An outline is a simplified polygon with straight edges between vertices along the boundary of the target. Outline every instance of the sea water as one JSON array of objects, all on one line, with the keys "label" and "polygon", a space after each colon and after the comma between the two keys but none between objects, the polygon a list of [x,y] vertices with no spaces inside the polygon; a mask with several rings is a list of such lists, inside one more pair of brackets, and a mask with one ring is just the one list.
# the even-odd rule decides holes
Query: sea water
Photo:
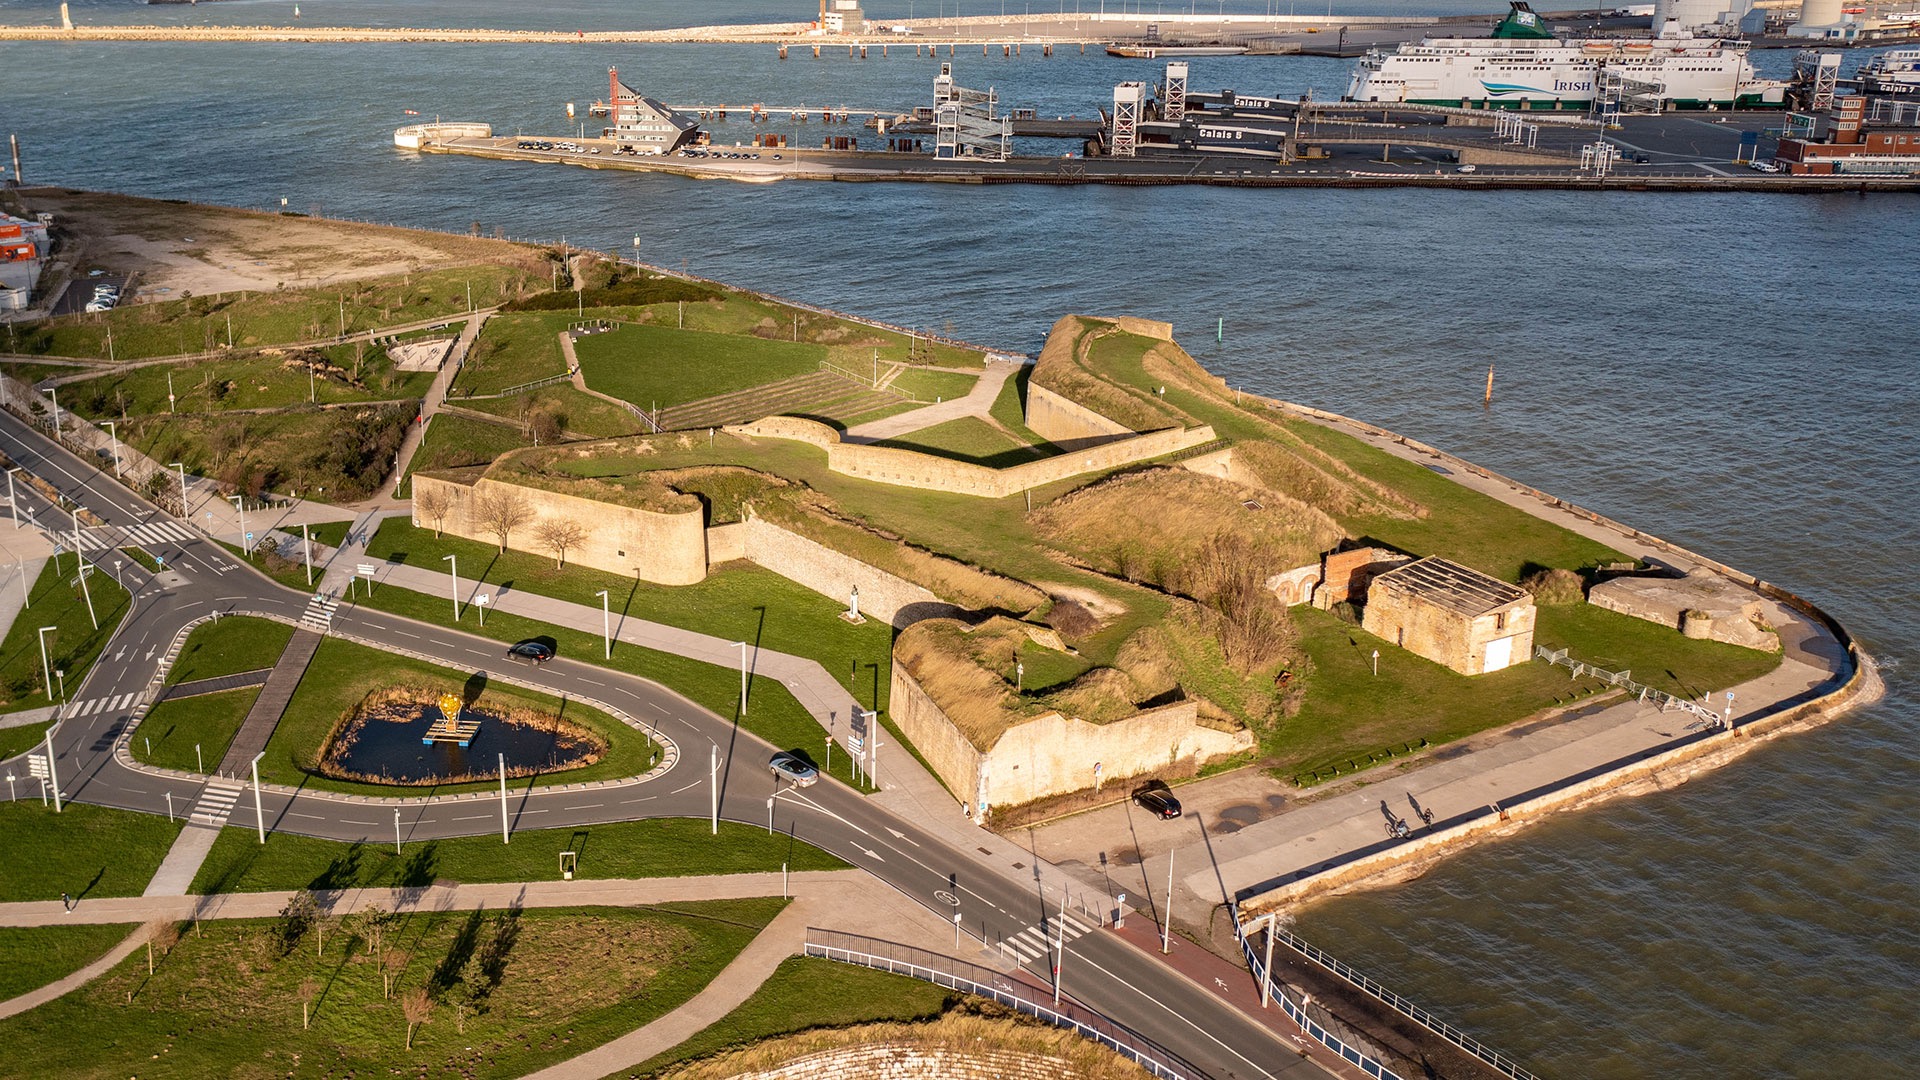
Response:
[{"label": "sea water", "polygon": [[[732,183],[404,153],[390,143],[407,110],[557,136],[568,130],[563,105],[604,95],[606,67],[662,101],[909,107],[928,103],[936,62],[910,56],[775,60],[772,47],[166,44],[0,45],[0,125],[22,137],[28,180],[325,214],[569,242],[629,254],[727,281],[1022,351],[1036,350],[1053,320],[1072,311],[1168,319],[1184,345],[1236,386],[1363,417],[1439,446],[1802,593],[1846,623],[1884,668],[1889,696],[1829,726],[1778,742],[1685,787],[1578,812],[1447,861],[1420,881],[1308,909],[1301,933],[1542,1073],[1561,1076],[1902,1076],[1920,1059],[1920,937],[1912,917],[1920,901],[1920,713],[1906,675],[1920,631],[1920,506],[1914,483],[1920,200],[1910,196],[1597,193]],[[811,3],[510,4],[503,0],[305,0],[303,22],[601,29],[804,16]],[[1154,79],[1158,65],[1093,55],[982,57],[959,50],[959,78],[1047,115],[1091,115],[1122,78]],[[1194,87],[1337,97],[1349,65],[1324,58],[1196,58]],[[290,22],[290,3],[242,0],[187,8],[77,2],[76,17],[95,22]],[[9,0],[0,22],[50,22],[57,3]],[[717,141],[748,140],[750,125],[718,127]],[[1480,402],[1488,364],[1497,367],[1493,404]],[[1791,58],[1768,52],[1755,60],[1776,75]]]}]

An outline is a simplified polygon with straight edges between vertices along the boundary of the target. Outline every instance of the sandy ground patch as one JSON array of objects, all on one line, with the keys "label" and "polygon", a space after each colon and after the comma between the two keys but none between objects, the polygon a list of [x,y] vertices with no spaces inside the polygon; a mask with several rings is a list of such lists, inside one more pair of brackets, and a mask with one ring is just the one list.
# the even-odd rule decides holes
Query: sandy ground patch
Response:
[{"label": "sandy ground patch", "polygon": [[527,249],[504,242],[110,194],[41,187],[24,193],[32,210],[53,212],[57,228],[77,243],[81,268],[142,275],[135,302],[230,291],[306,287],[480,261],[518,261]]},{"label": "sandy ground patch", "polygon": [[453,338],[403,343],[388,350],[397,370],[411,372],[434,371],[439,370],[454,342]]}]

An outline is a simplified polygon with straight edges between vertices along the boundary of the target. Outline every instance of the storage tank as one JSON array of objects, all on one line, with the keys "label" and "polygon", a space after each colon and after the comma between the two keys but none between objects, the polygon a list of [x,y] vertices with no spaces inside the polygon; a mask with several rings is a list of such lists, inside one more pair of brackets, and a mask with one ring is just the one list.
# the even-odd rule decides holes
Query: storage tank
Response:
[{"label": "storage tank", "polygon": [[1751,7],[1751,0],[1656,0],[1652,24],[1656,37],[1687,37],[1704,28],[1712,27],[1727,16],[1727,21],[1735,21]]},{"label": "storage tank", "polygon": [[1843,20],[1843,0],[1804,0],[1799,19],[1789,31],[1789,36],[1825,36],[1817,33],[1807,34],[1808,29],[1822,29],[1840,24]]}]

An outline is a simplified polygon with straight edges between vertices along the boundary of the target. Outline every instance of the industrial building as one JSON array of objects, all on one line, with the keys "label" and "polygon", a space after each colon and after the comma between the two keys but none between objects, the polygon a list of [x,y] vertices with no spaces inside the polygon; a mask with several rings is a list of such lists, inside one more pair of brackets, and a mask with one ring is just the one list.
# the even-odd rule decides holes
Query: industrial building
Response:
[{"label": "industrial building", "polygon": [[1266,98],[1249,98],[1227,90],[1217,94],[1189,93],[1189,64],[1185,61],[1169,61],[1157,98],[1150,98],[1145,83],[1134,81],[1116,84],[1105,152],[1120,158],[1197,155],[1291,161],[1291,133],[1298,125],[1295,103]]},{"label": "industrial building", "polygon": [[1920,102],[1895,102],[1869,99],[1858,95],[1835,96],[1831,109],[1823,114],[1794,114],[1776,150],[1775,161],[1788,172],[1797,175],[1871,174],[1882,175],[1920,175]]},{"label": "industrial building", "polygon": [[48,221],[22,219],[0,212],[0,312],[24,310],[29,307],[32,292],[39,284],[43,268],[50,251]]},{"label": "industrial building", "polygon": [[605,131],[606,136],[627,152],[645,155],[668,154],[696,141],[700,126],[697,120],[677,112],[658,101],[640,94],[620,81],[616,68],[609,67],[608,113],[611,124]]}]

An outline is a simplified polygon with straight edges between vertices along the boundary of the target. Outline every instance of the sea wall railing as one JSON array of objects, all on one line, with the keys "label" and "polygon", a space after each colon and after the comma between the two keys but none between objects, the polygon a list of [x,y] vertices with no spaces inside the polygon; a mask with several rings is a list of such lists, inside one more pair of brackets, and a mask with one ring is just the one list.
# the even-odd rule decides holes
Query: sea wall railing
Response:
[{"label": "sea wall railing", "polygon": [[1689,712],[1713,725],[1722,726],[1728,722],[1727,718],[1699,704],[1664,691],[1633,681],[1626,670],[1615,672],[1572,658],[1567,649],[1551,650],[1536,644],[1533,657],[1546,661],[1550,664],[1569,668],[1573,678],[1588,676],[1625,689],[1636,696],[1641,703],[1655,703],[1663,713],[1671,709]]},{"label": "sea wall railing", "polygon": [[[1244,957],[1257,983],[1266,988],[1266,995],[1277,1003],[1286,1017],[1300,1027],[1301,1031],[1370,1077],[1380,1080],[1404,1080],[1381,1062],[1344,1040],[1310,1017],[1301,1003],[1289,996],[1277,981],[1271,979],[1260,954],[1253,946],[1251,937],[1245,933],[1235,905],[1229,905],[1228,910],[1233,918],[1235,937],[1241,946]],[[1274,920],[1268,918],[1267,925],[1271,927]]]},{"label": "sea wall railing", "polygon": [[1185,1080],[1203,1075],[1172,1053],[1096,1012],[1070,1002],[1055,1004],[1042,998],[1043,990],[1005,973],[925,950],[880,939],[836,931],[808,928],[803,954],[899,974],[992,1000],[1096,1042],[1137,1063],[1160,1080]]}]

